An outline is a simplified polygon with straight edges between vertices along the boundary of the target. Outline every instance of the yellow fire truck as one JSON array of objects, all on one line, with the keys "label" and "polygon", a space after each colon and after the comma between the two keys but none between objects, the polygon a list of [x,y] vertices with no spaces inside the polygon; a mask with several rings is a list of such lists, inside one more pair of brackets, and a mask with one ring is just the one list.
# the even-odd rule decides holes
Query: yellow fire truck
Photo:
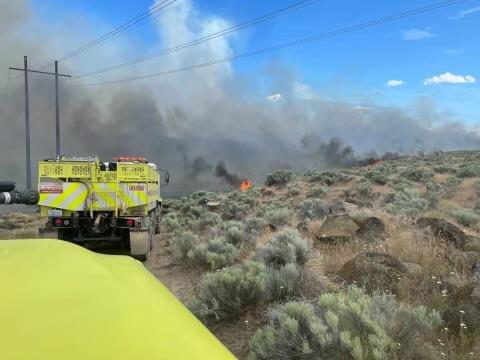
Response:
[{"label": "yellow fire truck", "polygon": [[125,157],[116,158],[111,162],[100,162],[97,157],[79,158],[62,158],[40,161],[39,166],[38,191],[39,196],[38,203],[41,215],[48,218],[45,229],[41,229],[41,234],[56,232],[57,238],[90,247],[105,242],[117,242],[129,250],[132,256],[144,260],[152,248],[155,236],[159,232],[161,201],[160,192],[162,172],[164,176],[164,183],[168,183],[170,175],[142,157]]}]

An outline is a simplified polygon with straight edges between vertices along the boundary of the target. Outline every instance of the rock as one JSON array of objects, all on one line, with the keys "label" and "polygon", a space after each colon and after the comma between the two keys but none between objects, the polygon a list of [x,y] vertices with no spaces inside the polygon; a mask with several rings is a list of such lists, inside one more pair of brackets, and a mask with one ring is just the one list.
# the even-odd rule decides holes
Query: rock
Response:
[{"label": "rock", "polygon": [[345,264],[344,264],[339,273],[341,277],[349,283],[354,283],[370,292],[377,290],[381,290],[387,292],[397,293],[397,284],[407,271],[407,267],[394,257],[388,254],[384,254],[372,252],[368,252],[359,255]]},{"label": "rock", "polygon": [[453,243],[458,248],[463,248],[465,244],[467,238],[464,232],[460,229],[454,225],[442,219],[432,218],[419,218],[416,222],[417,227],[422,228],[430,228],[433,234],[438,237],[445,240]]},{"label": "rock", "polygon": [[376,217],[369,217],[360,225],[360,229],[357,231],[357,235],[363,240],[370,241],[380,240],[384,240],[386,235],[384,222],[380,219]]},{"label": "rock", "polygon": [[330,242],[341,241],[346,241],[352,239],[356,234],[359,228],[353,219],[349,215],[343,214],[345,215],[332,216],[328,216],[324,223],[318,232],[315,236],[317,240]]}]

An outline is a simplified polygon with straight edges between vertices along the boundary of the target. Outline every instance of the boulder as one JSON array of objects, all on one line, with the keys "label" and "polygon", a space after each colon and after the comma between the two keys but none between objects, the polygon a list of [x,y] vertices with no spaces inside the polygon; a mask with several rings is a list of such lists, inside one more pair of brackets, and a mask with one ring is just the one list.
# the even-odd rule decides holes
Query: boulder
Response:
[{"label": "boulder", "polygon": [[463,248],[465,244],[467,238],[464,232],[460,229],[454,225],[442,219],[434,218],[430,218],[422,217],[424,218],[419,218],[416,222],[417,227],[424,229],[429,228],[435,236],[442,239],[450,242],[454,244],[458,248]]},{"label": "boulder", "polygon": [[397,286],[399,281],[407,271],[406,266],[396,258],[388,254],[377,253],[373,252],[367,252],[359,255],[345,264],[344,264],[339,273],[342,278],[349,283],[356,283],[359,287],[364,287],[367,291],[372,292],[376,290],[397,293]]},{"label": "boulder", "polygon": [[356,234],[359,229],[358,225],[355,222],[349,215],[343,214],[345,215],[329,216],[327,217],[324,223],[315,236],[317,240],[330,242],[341,241],[347,241],[353,238]]},{"label": "boulder", "polygon": [[380,240],[384,240],[386,235],[384,222],[380,219],[376,217],[369,217],[360,225],[360,229],[357,232],[357,236],[363,240],[370,241]]}]

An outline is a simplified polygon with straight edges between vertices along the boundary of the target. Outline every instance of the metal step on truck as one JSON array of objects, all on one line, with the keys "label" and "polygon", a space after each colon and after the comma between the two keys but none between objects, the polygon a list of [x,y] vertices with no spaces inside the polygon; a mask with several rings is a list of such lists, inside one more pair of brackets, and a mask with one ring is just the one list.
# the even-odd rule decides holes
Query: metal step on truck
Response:
[{"label": "metal step on truck", "polygon": [[45,228],[39,229],[43,237],[55,236],[59,239],[79,244],[91,248],[106,243],[117,243],[129,250],[131,255],[141,260],[146,259],[154,244],[155,234],[159,233],[160,225],[160,212],[162,200],[160,194],[161,174],[164,174],[164,184],[168,183],[170,175],[142,157],[123,157],[114,158],[112,162],[100,162],[97,157],[79,158],[62,158],[40,161],[38,168],[38,203],[40,214],[48,219]]}]

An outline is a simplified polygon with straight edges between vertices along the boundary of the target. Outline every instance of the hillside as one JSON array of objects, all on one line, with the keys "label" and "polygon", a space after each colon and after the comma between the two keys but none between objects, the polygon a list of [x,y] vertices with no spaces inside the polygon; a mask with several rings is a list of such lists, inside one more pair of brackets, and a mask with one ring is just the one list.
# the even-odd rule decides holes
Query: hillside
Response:
[{"label": "hillside", "polygon": [[[377,162],[371,165],[337,170],[313,170],[300,175],[282,169],[268,175],[265,182],[247,190],[218,193],[199,191],[183,198],[165,200],[161,232],[155,249],[146,264],[150,271],[192,310],[231,351],[241,359],[281,359],[304,358],[353,359],[474,359],[480,355],[480,152],[463,151],[411,156]],[[12,214],[0,217],[0,235],[4,238],[29,237],[39,220],[30,215]],[[23,226],[15,228],[16,219],[21,219]]]}]

